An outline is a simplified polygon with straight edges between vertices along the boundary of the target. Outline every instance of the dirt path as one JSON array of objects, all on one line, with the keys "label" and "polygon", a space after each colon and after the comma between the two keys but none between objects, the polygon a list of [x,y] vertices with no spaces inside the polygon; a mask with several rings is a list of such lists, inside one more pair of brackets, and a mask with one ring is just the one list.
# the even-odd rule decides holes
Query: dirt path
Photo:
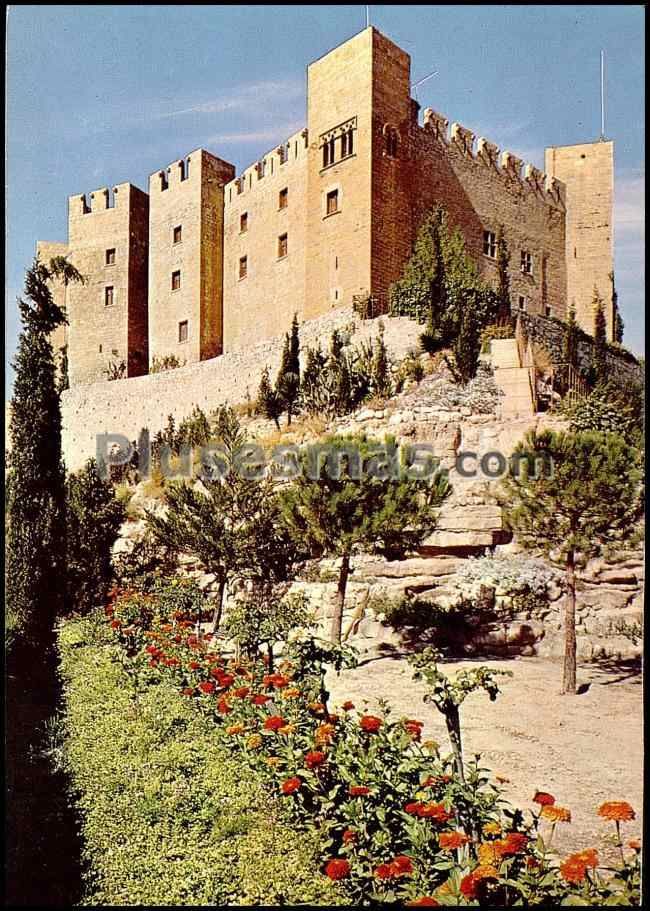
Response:
[{"label": "dirt path", "polygon": [[[461,708],[465,756],[480,752],[485,766],[506,779],[505,796],[521,808],[532,807],[531,798],[536,788],[554,793],[557,803],[572,810],[572,824],[558,825],[555,841],[562,853],[592,846],[611,856],[605,837],[612,827],[596,815],[597,807],[605,800],[628,800],[636,810],[638,819],[624,825],[624,839],[641,837],[642,781],[642,690],[639,667],[589,665],[578,668],[579,696],[560,696],[561,668],[557,663],[537,658],[519,658],[512,660],[481,660],[480,664],[513,672],[513,678],[503,678],[503,691],[494,703],[483,693],[471,694]],[[421,702],[425,687],[412,680],[411,669],[404,658],[376,657],[328,681],[334,704],[351,698],[362,709],[364,700],[375,709],[379,699],[387,699],[397,717],[403,715],[425,721],[424,733],[449,748],[443,719],[434,708]],[[445,672],[475,666],[478,662],[461,661],[445,663]]]}]

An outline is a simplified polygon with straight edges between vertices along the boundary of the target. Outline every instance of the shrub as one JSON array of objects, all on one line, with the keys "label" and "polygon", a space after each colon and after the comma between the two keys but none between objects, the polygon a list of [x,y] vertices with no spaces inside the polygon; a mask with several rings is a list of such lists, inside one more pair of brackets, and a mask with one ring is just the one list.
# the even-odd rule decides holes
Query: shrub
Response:
[{"label": "shrub", "polygon": [[400,365],[395,377],[395,391],[399,393],[407,381],[418,383],[424,378],[426,372],[424,366],[416,354],[410,352],[403,360]]},{"label": "shrub", "polygon": [[494,323],[485,327],[481,333],[481,353],[488,353],[490,350],[490,342],[493,340],[510,339],[514,337],[514,331],[511,325],[498,324]]},{"label": "shrub", "polygon": [[319,839],[314,833],[298,832],[281,820],[277,808],[251,772],[244,773],[240,761],[214,739],[214,722],[196,710],[168,677],[136,690],[120,662],[118,651],[93,618],[66,623],[60,630],[61,667],[65,690],[65,760],[76,790],[89,871],[86,903],[100,905],[192,905],[219,906],[235,904],[342,904],[337,888],[317,871]]},{"label": "shrub", "polygon": [[571,432],[588,431],[596,431],[621,434],[630,444],[639,446],[643,444],[643,406],[639,407],[635,397],[642,398],[642,391],[639,396],[634,386],[624,390],[613,382],[606,382],[597,384],[590,394],[574,401],[563,400],[561,410],[570,422]]},{"label": "shrub", "polygon": [[186,362],[185,358],[181,361],[174,353],[162,356],[154,356],[148,373],[156,373],[178,368],[184,366]]},{"label": "shrub", "polygon": [[507,598],[506,605],[515,609],[520,608],[526,599],[531,596],[527,603],[535,603],[543,608],[548,602],[547,586],[552,582],[561,578],[558,572],[541,559],[525,555],[488,555],[481,557],[468,559],[462,562],[451,581],[451,586],[457,593],[459,602],[480,598],[482,588],[488,588],[494,591],[497,608]]}]

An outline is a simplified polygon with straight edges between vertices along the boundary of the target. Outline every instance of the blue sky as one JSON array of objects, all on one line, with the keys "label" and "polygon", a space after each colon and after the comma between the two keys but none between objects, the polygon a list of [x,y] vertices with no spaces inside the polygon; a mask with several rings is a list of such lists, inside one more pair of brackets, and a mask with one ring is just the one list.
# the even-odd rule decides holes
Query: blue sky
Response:
[{"label": "blue sky", "polygon": [[[305,65],[365,27],[365,6],[17,6],[9,7],[7,65],[7,358],[11,358],[19,328],[15,301],[38,240],[66,240],[67,196],[128,180],[146,190],[148,175],[200,145],[243,168],[305,123]],[[600,48],[607,54],[607,136],[615,141],[616,190],[615,209],[616,274],[628,348],[643,353],[644,334],[644,9],[638,6],[387,6],[370,6],[371,23],[411,54],[413,81],[436,69],[438,74],[418,89],[418,100],[543,168],[543,147],[596,140],[600,131]],[[11,369],[7,370],[5,387],[10,391]]]}]

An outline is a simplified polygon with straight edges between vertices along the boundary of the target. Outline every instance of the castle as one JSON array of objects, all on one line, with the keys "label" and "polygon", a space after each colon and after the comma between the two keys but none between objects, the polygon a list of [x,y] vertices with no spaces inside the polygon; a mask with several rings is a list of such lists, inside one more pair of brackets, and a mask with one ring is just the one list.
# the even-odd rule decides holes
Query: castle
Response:
[{"label": "castle", "polygon": [[593,333],[592,297],[595,286],[605,303],[609,339],[614,335],[614,315],[611,290],[612,248],[613,143],[604,141],[546,149],[545,173],[474,133],[430,109],[423,110],[411,96],[410,56],[371,26],[307,66],[307,125],[237,176],[234,165],[200,148],[150,176],[148,194],[128,183],[69,198],[68,243],[39,242],[37,252],[42,259],[65,253],[86,278],[84,285],[55,286],[52,293],[67,312],[69,325],[57,331],[55,346],[66,350],[70,388],[106,380],[108,364],[124,361],[126,378],[148,374],[156,359],[171,357],[189,366],[284,333],[294,313],[308,321],[351,303],[360,294],[385,303],[390,284],[400,276],[423,215],[438,203],[446,208],[451,223],[461,229],[468,251],[488,280],[496,280],[497,233],[502,230],[509,249],[512,308],[563,319],[572,304],[581,327]]}]

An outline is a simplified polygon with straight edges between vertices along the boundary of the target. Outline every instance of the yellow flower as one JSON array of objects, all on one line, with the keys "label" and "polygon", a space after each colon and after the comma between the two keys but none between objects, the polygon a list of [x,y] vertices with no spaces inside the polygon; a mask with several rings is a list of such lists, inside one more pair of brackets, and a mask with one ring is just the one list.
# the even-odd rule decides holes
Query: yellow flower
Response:
[{"label": "yellow flower", "polygon": [[500,824],[495,821],[491,821],[486,824],[483,828],[483,835],[500,835],[502,832],[502,828]]},{"label": "yellow flower", "polygon": [[243,733],[245,731],[245,727],[240,724],[234,724],[236,725],[229,726],[226,730],[229,735],[234,735]]},{"label": "yellow flower", "polygon": [[296,724],[288,724],[278,729],[278,733],[283,734],[287,736],[292,733],[296,730]]},{"label": "yellow flower", "polygon": [[559,822],[571,822],[571,812],[567,809],[554,804],[552,805],[547,805],[542,807],[540,816],[554,823]]},{"label": "yellow flower", "polygon": [[265,761],[269,766],[273,767],[277,766],[280,762],[280,758],[278,757],[270,756],[272,757],[266,757]]},{"label": "yellow flower", "polygon": [[297,688],[289,688],[282,691],[282,698],[287,699],[296,698],[300,696],[300,690]]},{"label": "yellow flower", "polygon": [[258,734],[253,734],[246,741],[248,748],[252,749],[256,749],[260,748],[263,742],[263,738]]},{"label": "yellow flower", "polygon": [[422,743],[422,747],[436,754],[439,750],[439,743],[433,740],[427,740]]},{"label": "yellow flower", "polygon": [[501,854],[492,843],[483,843],[478,846],[477,852],[479,861],[481,865],[492,865],[501,861]]}]

